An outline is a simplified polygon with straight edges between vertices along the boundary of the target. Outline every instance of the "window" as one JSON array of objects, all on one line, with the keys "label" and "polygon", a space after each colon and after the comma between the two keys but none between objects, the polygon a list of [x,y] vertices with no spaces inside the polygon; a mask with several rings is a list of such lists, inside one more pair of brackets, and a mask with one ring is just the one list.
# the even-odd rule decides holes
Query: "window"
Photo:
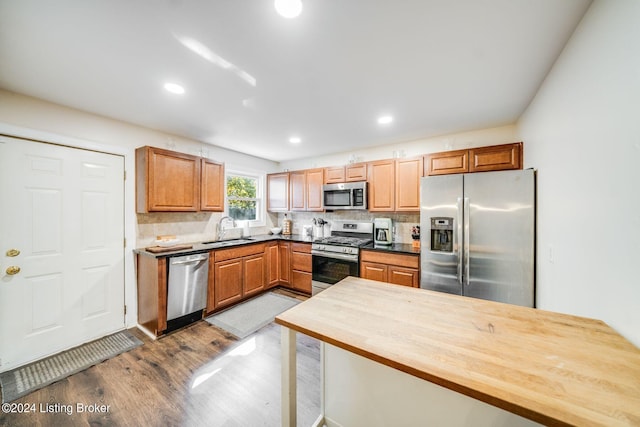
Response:
[{"label": "window", "polygon": [[263,178],[260,176],[247,173],[240,173],[228,171],[226,175],[226,182],[227,210],[230,217],[237,221],[242,221],[249,220],[251,225],[263,225],[264,221],[263,216],[262,186]]}]

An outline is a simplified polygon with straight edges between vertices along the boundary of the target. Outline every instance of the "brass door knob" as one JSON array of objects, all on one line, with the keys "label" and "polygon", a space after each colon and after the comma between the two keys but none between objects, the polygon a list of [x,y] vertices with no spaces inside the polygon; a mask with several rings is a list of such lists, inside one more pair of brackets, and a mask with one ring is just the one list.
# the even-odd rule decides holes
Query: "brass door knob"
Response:
[{"label": "brass door knob", "polygon": [[9,266],[6,270],[6,274],[9,275],[14,275],[19,273],[21,269],[17,266]]},{"label": "brass door knob", "polygon": [[19,255],[20,253],[20,251],[16,249],[11,249],[7,251],[6,254],[7,257],[15,257]]}]

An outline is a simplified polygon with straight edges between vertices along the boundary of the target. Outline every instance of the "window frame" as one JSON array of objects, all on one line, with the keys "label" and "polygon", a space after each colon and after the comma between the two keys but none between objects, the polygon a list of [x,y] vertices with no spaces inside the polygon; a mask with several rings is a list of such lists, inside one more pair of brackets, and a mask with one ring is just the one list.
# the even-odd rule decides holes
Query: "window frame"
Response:
[{"label": "window frame", "polygon": [[[265,186],[265,174],[257,172],[231,168],[225,168],[224,194],[225,202],[225,215],[230,216],[229,213],[230,207],[228,193],[228,183],[229,177],[239,177],[255,179],[256,181],[256,198],[243,198],[238,200],[256,200],[256,220],[249,220],[249,227],[260,227],[265,226],[266,222]],[[237,220],[236,222],[241,221],[245,221],[243,220]]]}]

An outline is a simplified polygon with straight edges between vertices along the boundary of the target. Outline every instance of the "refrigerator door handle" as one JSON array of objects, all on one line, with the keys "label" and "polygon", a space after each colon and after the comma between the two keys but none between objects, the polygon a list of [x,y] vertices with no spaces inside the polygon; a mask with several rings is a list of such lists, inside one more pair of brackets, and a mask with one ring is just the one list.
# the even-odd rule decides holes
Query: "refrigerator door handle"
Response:
[{"label": "refrigerator door handle", "polygon": [[470,279],[470,212],[470,200],[467,196],[464,199],[464,235],[465,239],[464,244],[464,284],[469,287]]},{"label": "refrigerator door handle", "polygon": [[463,205],[462,198],[457,198],[457,259],[457,278],[460,285],[463,285],[463,232]]}]

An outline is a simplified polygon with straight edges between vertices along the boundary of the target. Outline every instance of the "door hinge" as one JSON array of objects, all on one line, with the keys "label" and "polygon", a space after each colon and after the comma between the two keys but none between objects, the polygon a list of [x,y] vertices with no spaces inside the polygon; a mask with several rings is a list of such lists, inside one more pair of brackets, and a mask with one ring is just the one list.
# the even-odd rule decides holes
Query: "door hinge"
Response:
[{"label": "door hinge", "polygon": [[127,312],[127,305],[124,305],[124,313],[126,316]]},{"label": "door hinge", "polygon": [[125,249],[127,245],[126,238],[126,236],[123,240],[124,244]]},{"label": "door hinge", "polygon": [[124,179],[126,182],[127,174],[126,169],[124,172]]}]

